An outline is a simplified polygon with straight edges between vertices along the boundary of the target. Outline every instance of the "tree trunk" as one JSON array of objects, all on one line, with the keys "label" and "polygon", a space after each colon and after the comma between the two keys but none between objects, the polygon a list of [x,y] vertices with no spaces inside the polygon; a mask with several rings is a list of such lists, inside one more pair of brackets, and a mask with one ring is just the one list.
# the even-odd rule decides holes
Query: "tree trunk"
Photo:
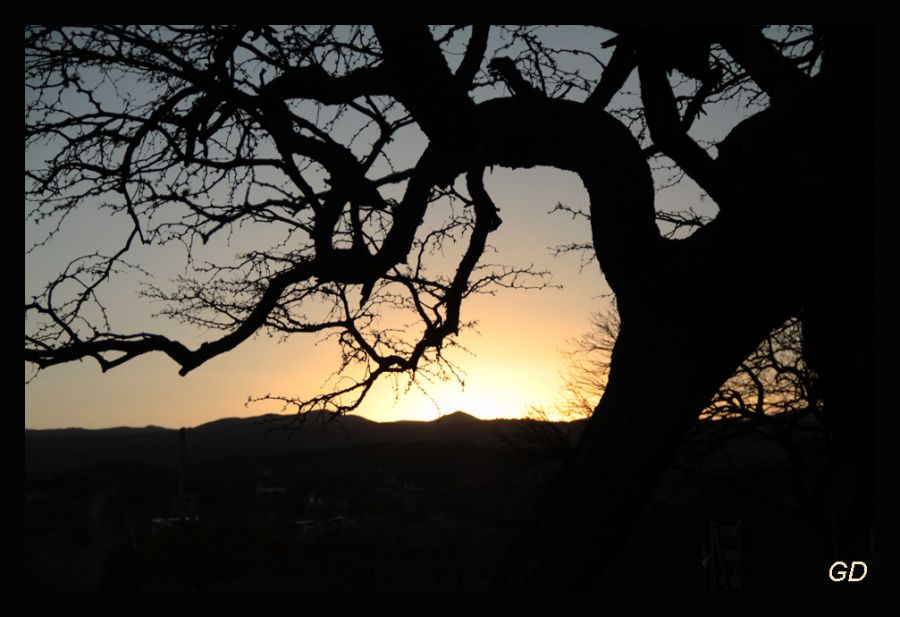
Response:
[{"label": "tree trunk", "polygon": [[638,317],[630,320],[625,313],[615,348],[607,388],[573,454],[527,524],[515,547],[508,553],[501,567],[500,586],[555,589],[583,589],[595,582],[607,558],[618,551],[628,533],[641,514],[684,437],[720,385],[753,350],[769,330],[778,325],[779,316],[735,310],[719,313],[693,306],[695,312],[668,307],[665,320]]},{"label": "tree trunk", "polygon": [[583,589],[594,583],[608,560],[620,549],[689,429],[717,389],[765,337],[789,316],[803,314],[811,366],[819,372],[826,419],[858,473],[857,488],[842,526],[852,528],[842,560],[858,559],[871,548],[873,457],[873,186],[872,51],[869,31],[841,31],[830,34],[837,43],[827,55],[822,76],[808,82],[810,86],[740,124],[720,146],[714,170],[729,197],[716,220],[689,239],[661,249],[641,277],[624,277],[617,290],[622,322],[606,390],[570,460],[544,496],[499,568],[498,583],[504,587]]}]

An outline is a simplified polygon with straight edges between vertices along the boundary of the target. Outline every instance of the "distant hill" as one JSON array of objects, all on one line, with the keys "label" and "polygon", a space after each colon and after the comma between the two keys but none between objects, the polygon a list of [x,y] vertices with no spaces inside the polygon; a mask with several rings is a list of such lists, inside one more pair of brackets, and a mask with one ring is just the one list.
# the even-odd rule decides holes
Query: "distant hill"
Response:
[{"label": "distant hill", "polygon": [[[326,422],[312,417],[302,426],[292,426],[288,423],[296,416],[267,415],[249,418],[225,418],[190,428],[186,432],[187,457],[190,462],[204,462],[231,456],[268,456],[308,450],[377,443],[460,442],[482,445],[496,442],[499,436],[511,432],[523,420],[482,420],[459,411],[431,421],[403,421],[379,423],[355,416],[345,416]],[[85,468],[109,461],[134,462],[167,466],[176,465],[178,452],[178,430],[150,426],[143,428],[25,430],[25,454],[26,472],[47,472]]]},{"label": "distant hill", "polygon": [[[247,418],[225,418],[186,429],[186,452],[189,463],[213,462],[228,457],[262,457],[373,444],[454,443],[483,446],[500,446],[510,438],[520,444],[536,439],[546,445],[547,434],[544,428],[535,432],[533,421],[518,419],[483,420],[458,410],[431,421],[400,421],[381,423],[350,415],[324,421],[320,416],[309,416],[303,426],[291,423],[297,416],[272,414]],[[92,430],[75,428],[25,431],[25,452],[26,474],[86,469],[107,462],[132,462],[161,466],[176,466],[178,454],[178,430],[149,426],[142,428],[122,427]],[[765,461],[779,461],[784,455],[777,441],[750,425],[733,422],[715,422],[716,438],[708,443],[728,446],[715,449],[706,464],[736,472],[742,469],[752,469]],[[567,425],[559,422],[557,436],[568,434],[570,439],[576,437],[584,425],[582,421]]]}]

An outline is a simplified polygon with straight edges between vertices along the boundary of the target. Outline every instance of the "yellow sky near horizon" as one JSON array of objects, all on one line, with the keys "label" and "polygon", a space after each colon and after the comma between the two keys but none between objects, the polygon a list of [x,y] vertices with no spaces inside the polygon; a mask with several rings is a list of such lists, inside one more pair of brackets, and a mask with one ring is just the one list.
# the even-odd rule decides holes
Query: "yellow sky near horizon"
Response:
[{"label": "yellow sky near horizon", "polygon": [[[453,380],[425,385],[428,396],[415,388],[395,393],[391,379],[384,379],[374,387],[357,414],[376,421],[407,419],[430,420],[459,409],[481,418],[522,417],[531,405],[550,406],[559,401],[562,385],[563,351],[567,340],[581,335],[588,326],[589,314],[607,304],[609,291],[595,262],[582,270],[579,256],[550,257],[552,246],[576,240],[586,242],[590,234],[584,222],[546,213],[560,200],[574,206],[586,205],[586,195],[577,175],[552,169],[510,170],[497,168],[486,182],[505,223],[490,237],[498,252],[485,255],[487,261],[518,265],[534,263],[553,272],[553,281],[563,289],[501,290],[494,296],[474,296],[463,302],[462,320],[478,320],[477,330],[462,331],[458,342],[472,353],[451,349],[449,357],[466,370],[465,387]],[[310,397],[318,393],[340,360],[336,343],[327,340],[317,345],[315,335],[294,335],[283,343],[263,335],[248,341],[181,378],[174,363],[160,353],[143,356],[103,374],[94,360],[86,360],[45,370],[25,389],[25,428],[140,426],[193,426],[224,417],[242,417],[284,411],[276,401],[245,404],[248,398],[268,394]],[[134,299],[122,301],[136,312],[147,307],[127,304]],[[138,323],[142,318],[132,314],[129,319]]]}]

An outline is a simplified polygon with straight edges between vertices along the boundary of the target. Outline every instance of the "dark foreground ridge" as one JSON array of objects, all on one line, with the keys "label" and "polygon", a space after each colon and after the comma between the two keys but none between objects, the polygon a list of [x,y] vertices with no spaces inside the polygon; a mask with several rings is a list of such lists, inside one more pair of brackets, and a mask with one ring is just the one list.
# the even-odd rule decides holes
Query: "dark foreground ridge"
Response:
[{"label": "dark foreground ridge", "polygon": [[[278,429],[280,417],[223,419],[186,430],[184,474],[179,475],[179,431],[157,427],[26,431],[25,566],[27,586],[32,591],[77,589],[318,590],[478,590],[491,588],[499,559],[580,432],[584,423],[541,425],[524,420],[480,420],[458,411],[430,422],[403,421],[382,424],[351,416],[328,424],[309,423],[293,435]],[[798,513],[790,473],[770,464],[778,455],[776,442],[738,423],[720,422],[714,428],[726,442],[693,473],[675,467],[667,473],[617,561],[598,578],[597,587],[609,589],[705,590],[712,589],[822,589],[829,562],[828,538]]]}]

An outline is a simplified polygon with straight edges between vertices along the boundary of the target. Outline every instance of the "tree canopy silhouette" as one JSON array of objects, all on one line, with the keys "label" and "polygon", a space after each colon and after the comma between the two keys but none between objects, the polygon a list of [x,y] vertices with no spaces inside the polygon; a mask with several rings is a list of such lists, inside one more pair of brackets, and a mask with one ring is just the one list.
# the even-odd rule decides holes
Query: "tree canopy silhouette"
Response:
[{"label": "tree canopy silhouette", "polygon": [[[576,172],[587,190],[593,250],[616,299],[622,320],[606,389],[571,459],[501,570],[500,584],[587,587],[635,520],[683,437],[719,387],[772,330],[791,317],[803,319],[807,360],[821,378],[825,413],[864,473],[853,518],[864,529],[871,523],[872,311],[873,33],[861,28],[786,28],[773,35],[760,28],[607,27],[596,35],[612,53],[597,84],[566,71],[526,27],[504,30],[525,45],[524,57],[485,57],[492,30],[486,26],[424,27],[96,26],[25,28],[26,150],[45,152],[43,163],[26,165],[26,216],[53,229],[81,207],[102,207],[130,221],[131,230],[119,251],[78,256],[25,305],[25,360],[40,368],[91,357],[106,371],[151,351],[168,355],[183,375],[266,329],[287,334],[336,331],[350,383],[296,404],[297,410],[353,411],[378,378],[391,374],[454,370],[442,352],[464,325],[460,306],[474,293],[547,283],[541,272],[487,265],[483,258],[489,235],[502,224],[483,182],[486,168],[549,166]],[[280,229],[281,239],[247,252],[228,265],[193,263],[175,290],[150,287],[145,293],[168,303],[167,313],[221,334],[195,347],[155,332],[116,332],[109,324],[100,291],[137,245],[180,243],[189,249],[254,223]],[[650,161],[667,157],[717,204],[719,213],[687,237],[665,237],[657,224]],[[745,96],[749,116],[711,150],[691,137],[690,128],[708,101]],[[419,159],[394,165],[389,149],[400,129],[415,124],[428,140]],[[464,241],[453,272],[431,275],[429,256],[448,243]],[[611,109],[613,98],[635,71],[640,83],[639,105]],[[380,327],[376,315],[394,309],[416,315],[417,330]],[[456,204],[440,224],[425,225],[441,199]],[[508,94],[484,100],[477,88],[502,81]]]}]

